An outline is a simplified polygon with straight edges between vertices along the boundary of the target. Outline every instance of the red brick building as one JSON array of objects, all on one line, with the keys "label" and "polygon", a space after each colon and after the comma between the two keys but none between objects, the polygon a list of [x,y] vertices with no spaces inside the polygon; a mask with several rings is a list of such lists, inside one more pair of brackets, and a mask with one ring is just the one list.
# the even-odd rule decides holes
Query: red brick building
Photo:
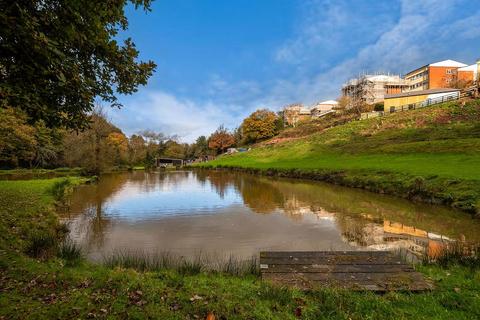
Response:
[{"label": "red brick building", "polygon": [[409,82],[409,87],[408,91],[416,91],[440,88],[449,88],[460,79],[474,79],[474,71],[469,69],[466,64],[452,60],[445,60],[421,67],[410,72],[405,75],[405,79]]}]

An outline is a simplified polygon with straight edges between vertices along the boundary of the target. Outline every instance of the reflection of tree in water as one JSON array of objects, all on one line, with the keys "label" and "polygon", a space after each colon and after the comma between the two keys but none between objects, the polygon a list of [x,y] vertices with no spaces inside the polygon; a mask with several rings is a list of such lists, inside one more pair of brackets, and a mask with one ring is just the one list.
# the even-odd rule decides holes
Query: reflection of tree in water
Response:
[{"label": "reflection of tree in water", "polygon": [[243,182],[240,189],[245,205],[254,211],[258,213],[268,214],[274,212],[277,208],[283,206],[284,198],[282,194],[278,189],[274,188],[271,184],[265,183],[259,179],[256,179],[248,177]]},{"label": "reflection of tree in water", "polygon": [[233,173],[218,171],[211,171],[207,172],[198,172],[201,174],[197,174],[197,179],[204,179],[209,181],[211,186],[213,187],[215,191],[220,197],[220,198],[224,199],[226,193],[228,189],[234,187],[235,183],[236,175]]},{"label": "reflection of tree in water", "polygon": [[[201,171],[185,172],[171,172],[151,173],[139,172],[115,174],[102,176],[98,184],[80,187],[73,195],[71,203],[71,212],[78,214],[87,213],[76,219],[77,227],[88,231],[86,243],[92,245],[102,243],[105,230],[112,222],[104,214],[105,204],[112,196],[124,188],[132,188],[133,193],[139,191],[148,192],[162,188],[178,188],[182,192],[182,185],[199,183],[203,185],[208,184],[223,198],[230,190],[234,190],[242,196],[244,204],[256,213],[271,213],[281,208],[291,219],[300,219],[307,214],[314,214],[318,217],[327,218],[334,221],[347,242],[363,246],[373,246],[402,241],[407,245],[409,240],[404,236],[406,228],[398,231],[400,235],[389,235],[384,226],[384,221],[389,221],[454,238],[462,237],[470,241],[479,241],[480,236],[477,231],[480,225],[477,221],[472,221],[468,215],[444,208],[412,203],[408,201],[341,187],[319,183],[258,177],[251,175],[221,171]],[[390,225],[389,230],[397,225]]]},{"label": "reflection of tree in water", "polygon": [[103,246],[105,230],[112,222],[105,216],[103,211],[105,202],[113,195],[122,189],[129,177],[127,173],[121,174],[116,174],[106,175],[102,176],[98,183],[89,185],[81,186],[73,193],[70,204],[70,212],[77,216],[69,218],[73,218],[71,227],[73,232],[78,232],[83,233],[87,247],[98,246]]}]

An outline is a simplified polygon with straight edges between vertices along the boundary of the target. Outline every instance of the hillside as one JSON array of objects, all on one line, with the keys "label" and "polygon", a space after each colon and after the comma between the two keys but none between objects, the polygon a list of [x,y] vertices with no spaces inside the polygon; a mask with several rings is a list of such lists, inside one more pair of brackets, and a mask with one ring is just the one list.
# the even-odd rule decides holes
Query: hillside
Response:
[{"label": "hillside", "polygon": [[246,153],[224,156],[206,165],[216,167],[221,166],[241,168],[284,176],[325,180],[340,184],[432,202],[438,202],[472,212],[479,212],[480,208],[480,100],[465,102],[453,102],[423,109],[394,114],[380,118],[351,122],[330,128],[322,128],[315,133],[281,143],[266,143]]}]

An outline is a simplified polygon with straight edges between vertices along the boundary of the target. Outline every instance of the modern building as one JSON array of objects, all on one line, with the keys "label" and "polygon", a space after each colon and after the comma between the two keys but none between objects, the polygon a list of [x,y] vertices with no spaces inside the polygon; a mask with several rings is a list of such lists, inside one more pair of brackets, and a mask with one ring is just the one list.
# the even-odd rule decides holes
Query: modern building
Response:
[{"label": "modern building", "polygon": [[457,71],[457,77],[458,81],[461,81],[467,83],[472,83],[477,80],[478,76],[478,67],[477,63],[472,65],[460,68]]},{"label": "modern building", "polygon": [[445,60],[442,61],[426,65],[416,69],[406,74],[404,79],[408,82],[409,86],[406,91],[420,91],[439,88],[448,88],[452,86],[452,84],[458,80],[458,69],[461,68],[467,67],[467,64],[452,60]]},{"label": "modern building", "polygon": [[310,108],[311,114],[312,117],[317,118],[322,116],[335,110],[336,107],[338,107],[338,102],[334,100],[328,100],[326,101],[320,102],[314,105]]},{"label": "modern building", "polygon": [[417,91],[406,92],[385,96],[384,105],[384,112],[393,112],[406,110],[446,101],[458,99],[460,95],[460,89],[444,88],[439,88],[435,89],[432,89]]},{"label": "modern building", "polygon": [[361,102],[369,104],[374,104],[383,101],[386,94],[392,94],[402,92],[409,87],[408,83],[398,75],[393,75],[379,74],[377,75],[366,75],[350,80],[343,85],[342,90],[342,95],[350,98],[354,102]]}]

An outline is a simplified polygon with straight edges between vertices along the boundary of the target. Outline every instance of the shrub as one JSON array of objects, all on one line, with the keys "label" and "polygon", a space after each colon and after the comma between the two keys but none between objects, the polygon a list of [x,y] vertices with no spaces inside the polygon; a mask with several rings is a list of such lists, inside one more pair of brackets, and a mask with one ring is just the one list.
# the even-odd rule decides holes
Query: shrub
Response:
[{"label": "shrub", "polygon": [[65,178],[55,182],[50,191],[56,201],[62,201],[64,197],[67,192],[67,191],[72,184],[70,179],[69,178]]},{"label": "shrub", "polygon": [[26,254],[32,257],[37,258],[46,258],[52,255],[55,251],[57,244],[57,238],[55,234],[49,233],[34,233],[30,238],[27,243],[26,249],[25,250]]},{"label": "shrub", "polygon": [[75,265],[82,260],[83,256],[83,253],[81,248],[76,244],[72,241],[68,239],[67,241],[62,242],[58,249],[58,251],[57,256],[62,259],[66,261],[66,266],[71,266]]}]

